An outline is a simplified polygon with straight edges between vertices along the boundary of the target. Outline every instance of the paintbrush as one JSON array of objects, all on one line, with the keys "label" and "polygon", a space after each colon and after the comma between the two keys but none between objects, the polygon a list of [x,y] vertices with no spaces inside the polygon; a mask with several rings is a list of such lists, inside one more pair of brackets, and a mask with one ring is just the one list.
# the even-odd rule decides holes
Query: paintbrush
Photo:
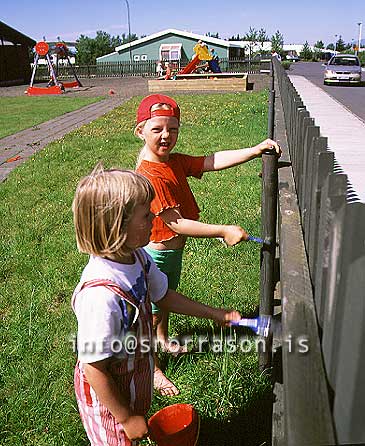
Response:
[{"label": "paintbrush", "polygon": [[231,326],[241,326],[250,328],[253,331],[259,336],[268,337],[272,327],[272,317],[268,315],[263,315],[256,318],[244,318],[239,321],[231,322]]},{"label": "paintbrush", "polygon": [[[251,241],[264,245],[270,245],[270,243],[266,241],[261,238],[250,235],[248,235],[247,241]],[[217,237],[217,241],[218,240],[226,247],[228,246],[223,237]]]}]

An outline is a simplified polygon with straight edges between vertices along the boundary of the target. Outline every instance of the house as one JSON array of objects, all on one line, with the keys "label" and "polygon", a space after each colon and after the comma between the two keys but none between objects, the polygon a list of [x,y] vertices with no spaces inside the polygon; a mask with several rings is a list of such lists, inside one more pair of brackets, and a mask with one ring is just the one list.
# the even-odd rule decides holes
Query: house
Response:
[{"label": "house", "polygon": [[28,84],[31,74],[31,69],[29,57],[29,48],[33,47],[36,43],[34,40],[0,21],[0,86]]},{"label": "house", "polygon": [[238,41],[230,41],[174,29],[167,29],[120,46],[115,48],[115,52],[97,58],[97,64],[109,62],[130,61],[138,62],[139,61],[173,60],[185,63],[191,59],[194,54],[193,48],[199,40],[203,40],[209,47],[214,49],[220,59],[229,58],[244,58],[250,42]]}]

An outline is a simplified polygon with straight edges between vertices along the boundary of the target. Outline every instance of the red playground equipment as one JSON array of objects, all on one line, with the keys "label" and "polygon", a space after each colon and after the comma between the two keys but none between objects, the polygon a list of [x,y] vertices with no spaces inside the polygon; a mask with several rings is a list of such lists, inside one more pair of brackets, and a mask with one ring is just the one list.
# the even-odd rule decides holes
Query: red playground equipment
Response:
[{"label": "red playground equipment", "polygon": [[179,75],[190,74],[194,72],[198,67],[199,62],[203,60],[207,62],[210,70],[215,73],[221,72],[217,61],[213,59],[213,56],[211,55],[207,46],[204,42],[198,40],[198,43],[194,46],[193,51],[194,49],[195,54],[191,61],[178,73]]},{"label": "red playground equipment", "polygon": [[[50,48],[47,42],[41,41],[35,45],[35,56],[32,74],[30,84],[26,91],[26,94],[31,95],[45,95],[62,94],[66,88],[82,87],[82,85],[78,78],[75,70],[70,60],[70,53],[68,48],[65,43],[61,42],[56,43],[54,47]],[[34,81],[35,75],[40,57],[45,57],[50,77],[50,81],[47,87],[34,87]],[[59,59],[66,59],[70,67],[75,78],[75,81],[71,82],[62,82],[58,81],[57,76],[59,65]],[[56,56],[56,68],[54,68],[50,55],[52,51]]]}]

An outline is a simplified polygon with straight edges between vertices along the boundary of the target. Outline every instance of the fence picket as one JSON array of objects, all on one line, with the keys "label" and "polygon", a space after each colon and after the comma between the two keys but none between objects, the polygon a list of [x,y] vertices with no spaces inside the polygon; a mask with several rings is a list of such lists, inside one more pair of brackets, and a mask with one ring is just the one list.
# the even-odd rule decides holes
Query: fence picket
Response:
[{"label": "fence picket", "polygon": [[315,299],[317,311],[317,316],[321,327],[323,327],[324,314],[324,310],[326,303],[327,295],[329,267],[330,259],[330,233],[333,226],[333,219],[337,212],[346,203],[347,187],[347,176],[343,174],[335,174],[331,173],[326,179],[322,189],[320,211],[317,251],[317,261],[314,287],[315,293]]},{"label": "fence picket", "polygon": [[301,172],[300,189],[298,189],[298,197],[300,206],[302,210],[302,219],[308,206],[308,191],[310,190],[311,182],[313,147],[313,142],[314,138],[319,136],[320,128],[314,125],[314,120],[310,118],[309,124],[306,129],[304,141],[304,149],[302,167]]},{"label": "fence picket", "polygon": [[341,297],[344,302],[340,335],[338,339],[336,365],[337,370],[335,383],[334,418],[339,444],[347,443],[358,444],[365,442],[365,425],[363,421],[363,417],[365,410],[365,389],[364,382],[365,350],[364,338],[365,334],[364,316],[365,312],[365,228],[364,224],[365,218],[365,203],[352,203],[349,207],[345,220],[346,229],[343,240],[345,246],[342,265],[346,268],[346,277],[341,288],[343,293]]}]

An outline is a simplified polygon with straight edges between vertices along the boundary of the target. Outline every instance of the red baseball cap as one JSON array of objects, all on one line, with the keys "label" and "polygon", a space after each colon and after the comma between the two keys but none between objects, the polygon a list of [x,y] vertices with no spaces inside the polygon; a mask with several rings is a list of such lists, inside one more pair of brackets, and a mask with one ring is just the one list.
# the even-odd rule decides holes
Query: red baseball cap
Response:
[{"label": "red baseball cap", "polygon": [[[165,95],[158,94],[154,94],[146,97],[142,100],[137,110],[137,125],[141,122],[157,116],[169,116],[176,117],[180,122],[180,110],[178,104],[171,98]],[[151,111],[152,106],[160,103],[170,105],[171,109],[163,110],[165,109],[159,109],[152,112]]]}]

